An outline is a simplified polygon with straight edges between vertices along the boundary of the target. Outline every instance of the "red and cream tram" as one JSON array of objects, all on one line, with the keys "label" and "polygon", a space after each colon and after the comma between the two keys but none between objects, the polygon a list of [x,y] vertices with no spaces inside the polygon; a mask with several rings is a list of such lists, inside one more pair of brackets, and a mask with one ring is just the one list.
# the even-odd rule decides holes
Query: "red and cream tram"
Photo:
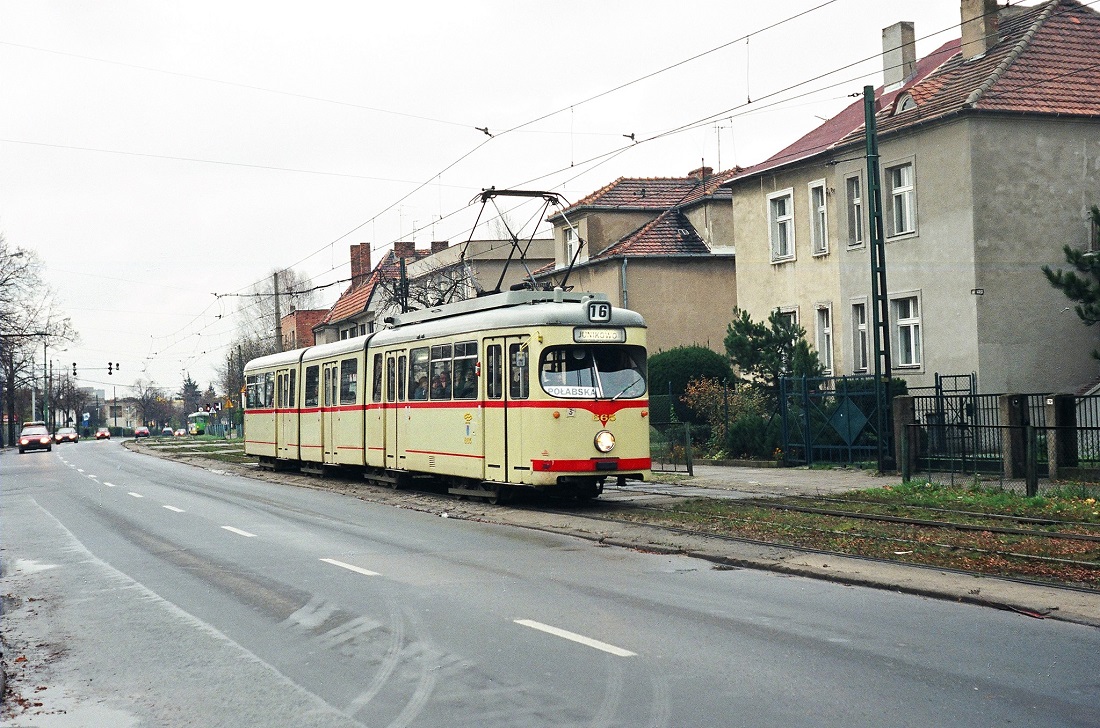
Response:
[{"label": "red and cream tram", "polygon": [[362,467],[367,478],[397,485],[414,474],[443,478],[452,493],[497,499],[514,486],[557,489],[583,497],[598,496],[606,478],[646,480],[650,467],[645,325],[638,313],[612,307],[604,295],[556,291],[514,291],[392,317],[392,327],[365,336],[259,358],[246,365],[245,450],[270,468],[283,463],[314,471],[330,465]]}]

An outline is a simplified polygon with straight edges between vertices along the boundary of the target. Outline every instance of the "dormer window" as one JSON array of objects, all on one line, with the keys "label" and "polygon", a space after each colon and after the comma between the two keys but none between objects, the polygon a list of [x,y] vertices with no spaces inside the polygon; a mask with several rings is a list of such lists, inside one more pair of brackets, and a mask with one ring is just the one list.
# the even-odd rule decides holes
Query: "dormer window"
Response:
[{"label": "dormer window", "polygon": [[895,113],[899,113],[916,108],[917,104],[910,94],[906,93],[899,100],[897,104]]}]

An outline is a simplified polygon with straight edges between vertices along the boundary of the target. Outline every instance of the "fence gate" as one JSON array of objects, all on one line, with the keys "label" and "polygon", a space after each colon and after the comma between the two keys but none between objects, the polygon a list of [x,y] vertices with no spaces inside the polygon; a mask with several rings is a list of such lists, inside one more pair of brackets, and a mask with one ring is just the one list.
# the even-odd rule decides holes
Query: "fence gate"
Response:
[{"label": "fence gate", "polygon": [[779,384],[779,408],[783,447],[783,460],[789,464],[812,464],[816,462],[847,464],[877,461],[880,435],[887,450],[891,447],[891,422],[884,422],[881,436],[878,430],[878,399],[875,376],[862,377],[781,378]]}]

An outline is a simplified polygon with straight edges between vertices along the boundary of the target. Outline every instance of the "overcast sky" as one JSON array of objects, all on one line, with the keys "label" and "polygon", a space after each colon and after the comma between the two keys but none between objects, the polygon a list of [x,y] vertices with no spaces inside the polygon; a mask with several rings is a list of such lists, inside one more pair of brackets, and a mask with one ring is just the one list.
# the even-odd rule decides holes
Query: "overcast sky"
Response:
[{"label": "overcast sky", "polygon": [[[82,384],[112,390],[142,377],[177,392],[186,371],[205,389],[235,332],[238,298],[213,295],[244,292],[276,268],[293,267],[319,285],[349,277],[348,245],[370,241],[376,260],[397,240],[464,242],[478,210],[468,201],[488,186],[554,190],[572,202],[620,176],[681,176],[704,163],[717,169],[761,161],[844,107],[865,84],[881,84],[881,29],[900,20],[915,21],[919,56],[958,36],[959,0],[630,1],[486,2],[210,2],[0,1],[0,231],[12,245],[37,250],[61,305],[79,333],[79,344],[49,356],[69,369],[76,360]],[[529,205],[510,212],[513,223],[525,223],[537,210]],[[320,303],[328,307],[345,285],[325,289]],[[102,371],[108,361],[121,363],[120,375]]]}]

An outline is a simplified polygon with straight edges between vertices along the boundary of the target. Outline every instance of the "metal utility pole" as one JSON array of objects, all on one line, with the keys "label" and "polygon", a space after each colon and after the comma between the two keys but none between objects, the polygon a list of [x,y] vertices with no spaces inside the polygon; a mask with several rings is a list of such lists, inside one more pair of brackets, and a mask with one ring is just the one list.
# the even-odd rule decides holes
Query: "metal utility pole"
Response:
[{"label": "metal utility pole", "polygon": [[878,469],[880,473],[894,469],[894,460],[892,449],[892,410],[890,386],[892,377],[888,290],[887,285],[881,187],[875,111],[874,86],[864,86],[869,231],[871,260],[872,316],[874,337],[877,427],[878,436],[877,443]]},{"label": "metal utility pole", "polygon": [[276,352],[283,352],[281,330],[281,317],[279,291],[279,275],[277,270],[273,275],[274,305],[275,319],[274,324],[275,346]]}]

